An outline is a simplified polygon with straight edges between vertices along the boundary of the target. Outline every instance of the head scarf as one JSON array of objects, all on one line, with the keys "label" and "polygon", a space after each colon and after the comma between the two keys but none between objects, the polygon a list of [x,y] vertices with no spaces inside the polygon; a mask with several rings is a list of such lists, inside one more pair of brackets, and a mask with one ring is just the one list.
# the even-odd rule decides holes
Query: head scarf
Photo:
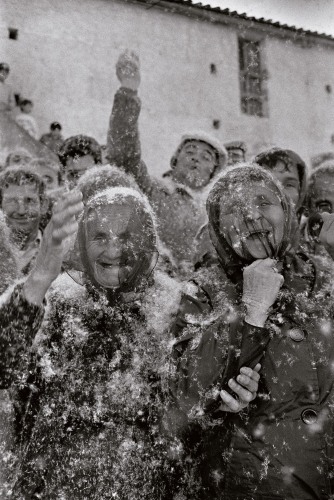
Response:
[{"label": "head scarf", "polygon": [[249,260],[238,255],[228,242],[220,226],[220,215],[222,206],[221,202],[222,196],[227,196],[233,197],[233,192],[241,189],[248,190],[252,183],[259,183],[268,187],[277,194],[282,206],[285,216],[284,231],[282,240],[276,252],[276,258],[281,261],[285,254],[290,250],[297,247],[298,243],[298,225],[292,205],[280,186],[279,182],[267,171],[257,166],[253,166],[246,163],[229,169],[217,180],[210,192],[207,201],[207,211],[209,219],[209,229],[212,242],[218,254],[221,264],[229,278],[237,280],[242,272],[243,267],[250,264]]},{"label": "head scarf", "polygon": [[158,258],[157,243],[157,236],[154,218],[151,207],[145,197],[133,189],[121,187],[114,187],[98,193],[87,201],[84,211],[79,222],[78,239],[81,263],[85,274],[90,282],[97,288],[104,288],[94,280],[94,273],[87,254],[87,226],[89,213],[93,210],[103,206],[116,204],[130,206],[130,215],[127,225],[127,239],[124,244],[124,250],[121,259],[119,280],[120,278],[120,286],[110,292],[118,294],[128,292],[137,291],[144,286],[150,276]]}]

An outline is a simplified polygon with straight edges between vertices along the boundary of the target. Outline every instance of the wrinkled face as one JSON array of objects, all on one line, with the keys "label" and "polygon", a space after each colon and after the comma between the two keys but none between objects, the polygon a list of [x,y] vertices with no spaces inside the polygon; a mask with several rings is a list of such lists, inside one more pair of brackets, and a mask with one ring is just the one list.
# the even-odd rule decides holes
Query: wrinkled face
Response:
[{"label": "wrinkled face", "polygon": [[175,180],[193,189],[198,189],[207,185],[210,181],[212,175],[217,164],[217,154],[215,149],[210,145],[204,142],[195,140],[188,140],[182,147],[178,154],[176,164],[173,168],[173,176]]},{"label": "wrinkled face", "polygon": [[245,160],[245,156],[243,150],[239,148],[232,148],[228,150],[228,160],[227,165],[229,166],[233,165],[237,163],[244,162]]},{"label": "wrinkled face", "polygon": [[38,190],[36,185],[26,183],[28,184],[16,185],[9,185],[2,190],[2,209],[5,214],[7,223],[10,228],[16,232],[21,233],[26,235],[37,231],[42,213],[42,209]]},{"label": "wrinkled face", "polygon": [[102,205],[90,211],[88,217],[86,239],[86,247],[89,264],[94,280],[100,285],[107,288],[116,288],[120,286],[131,272],[140,257],[141,253],[150,246],[147,242],[147,236],[145,227],[140,221],[139,217],[136,217],[134,208],[127,204],[115,203],[111,205]]},{"label": "wrinkled face", "polygon": [[283,240],[285,221],[285,214],[280,200],[275,191],[260,183],[254,182],[246,186],[242,186],[239,191],[236,188],[233,193],[230,193],[223,196],[221,201],[220,228],[229,244],[239,256],[249,260],[254,259],[262,259],[275,256],[280,244]]},{"label": "wrinkled face", "polygon": [[334,174],[324,173],[319,175],[315,182],[311,200],[311,207],[312,211],[334,213]]},{"label": "wrinkled face", "polygon": [[298,202],[300,194],[300,185],[298,169],[296,165],[292,164],[288,164],[282,161],[283,160],[278,160],[273,168],[271,172],[281,183],[286,194],[291,200],[295,207]]},{"label": "wrinkled face", "polygon": [[70,157],[66,161],[65,182],[67,182],[71,190],[76,186],[79,179],[85,172],[95,164],[93,156],[90,154],[88,154],[83,156],[74,158]]},{"label": "wrinkled face", "polygon": [[58,174],[55,170],[46,166],[38,166],[38,172],[39,174],[43,179],[45,183],[46,187],[46,191],[48,192],[58,188],[59,187]]}]

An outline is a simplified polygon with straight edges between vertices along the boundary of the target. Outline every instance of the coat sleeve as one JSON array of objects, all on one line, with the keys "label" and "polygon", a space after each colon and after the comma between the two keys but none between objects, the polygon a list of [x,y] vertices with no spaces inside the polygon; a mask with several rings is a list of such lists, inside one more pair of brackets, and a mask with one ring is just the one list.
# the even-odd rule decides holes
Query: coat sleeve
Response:
[{"label": "coat sleeve", "polygon": [[[251,326],[244,322],[241,314],[233,316],[222,314],[209,324],[205,320],[196,327],[189,327],[184,323],[185,330],[174,345],[174,354],[176,374],[171,383],[171,398],[178,410],[185,415],[194,417],[204,415],[215,416],[220,404],[219,391],[224,389],[230,392],[227,382],[231,378],[236,377],[242,366],[249,366],[253,368],[262,358],[271,337],[266,329]],[[192,300],[192,309],[195,304]]]},{"label": "coat sleeve", "polygon": [[44,315],[44,306],[37,306],[30,303],[25,299],[22,290],[22,285],[18,285],[13,291],[6,301],[0,306],[0,389],[8,388],[24,371],[28,365],[30,348],[34,338],[41,325]]},{"label": "coat sleeve", "polygon": [[138,120],[141,108],[141,102],[135,90],[122,87],[115,94],[112,110],[109,122],[109,126],[107,138],[107,158],[110,163],[122,168],[129,174],[133,175],[140,187],[146,194],[150,186],[150,178],[145,164],[141,158],[141,146],[138,125]]}]

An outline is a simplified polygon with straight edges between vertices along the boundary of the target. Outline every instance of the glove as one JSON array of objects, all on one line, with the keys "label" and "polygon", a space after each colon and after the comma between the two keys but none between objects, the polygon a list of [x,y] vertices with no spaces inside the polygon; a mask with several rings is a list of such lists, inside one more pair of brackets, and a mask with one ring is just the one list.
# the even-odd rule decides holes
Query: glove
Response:
[{"label": "glove", "polygon": [[257,260],[243,270],[243,295],[242,300],[246,307],[246,312],[245,321],[252,326],[263,327],[268,316],[270,308],[276,300],[278,293],[284,281],[283,277],[275,267],[276,261],[271,258]]}]

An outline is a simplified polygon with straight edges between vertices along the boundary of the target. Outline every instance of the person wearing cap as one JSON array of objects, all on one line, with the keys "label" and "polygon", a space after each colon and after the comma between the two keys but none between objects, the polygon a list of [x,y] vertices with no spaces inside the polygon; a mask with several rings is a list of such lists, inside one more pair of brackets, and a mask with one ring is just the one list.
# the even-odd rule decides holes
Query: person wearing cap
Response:
[{"label": "person wearing cap", "polygon": [[4,63],[0,63],[0,112],[7,112],[13,110],[15,106],[15,99],[14,94],[11,87],[6,82],[6,78],[7,80],[10,70],[9,64],[2,62]]},{"label": "person wearing cap", "polygon": [[102,158],[101,147],[95,139],[91,137],[83,135],[76,135],[78,136],[73,136],[65,140],[60,149],[58,155],[63,168],[63,174],[64,180],[71,189],[75,187],[79,179],[88,169],[97,164],[101,164]]},{"label": "person wearing cap", "polygon": [[41,142],[57,154],[59,153],[59,149],[60,149],[64,141],[64,139],[61,133],[62,129],[61,123],[57,122],[52,122],[50,125],[50,132],[42,135],[40,139],[40,143]]},{"label": "person wearing cap", "polygon": [[224,146],[228,153],[228,160],[227,165],[229,166],[233,165],[237,163],[243,162],[247,159],[246,158],[245,156],[247,151],[247,147],[245,143],[241,141],[230,141],[232,142],[225,143]]},{"label": "person wearing cap", "polygon": [[199,229],[206,222],[205,205],[206,190],[215,176],[224,169],[227,162],[227,152],[217,139],[204,132],[200,131],[183,135],[170,161],[170,170],[165,174],[162,181],[150,176],[146,166],[141,157],[141,151],[138,127],[138,121],[141,105],[138,95],[138,90],[140,82],[140,70],[138,57],[135,53],[127,51],[120,56],[116,66],[116,73],[121,85],[115,95],[107,139],[108,155],[109,162],[114,163],[133,175],[141,188],[148,196],[157,214],[161,239],[171,251],[171,255],[179,272],[187,274],[193,268],[195,251],[194,240]]}]

